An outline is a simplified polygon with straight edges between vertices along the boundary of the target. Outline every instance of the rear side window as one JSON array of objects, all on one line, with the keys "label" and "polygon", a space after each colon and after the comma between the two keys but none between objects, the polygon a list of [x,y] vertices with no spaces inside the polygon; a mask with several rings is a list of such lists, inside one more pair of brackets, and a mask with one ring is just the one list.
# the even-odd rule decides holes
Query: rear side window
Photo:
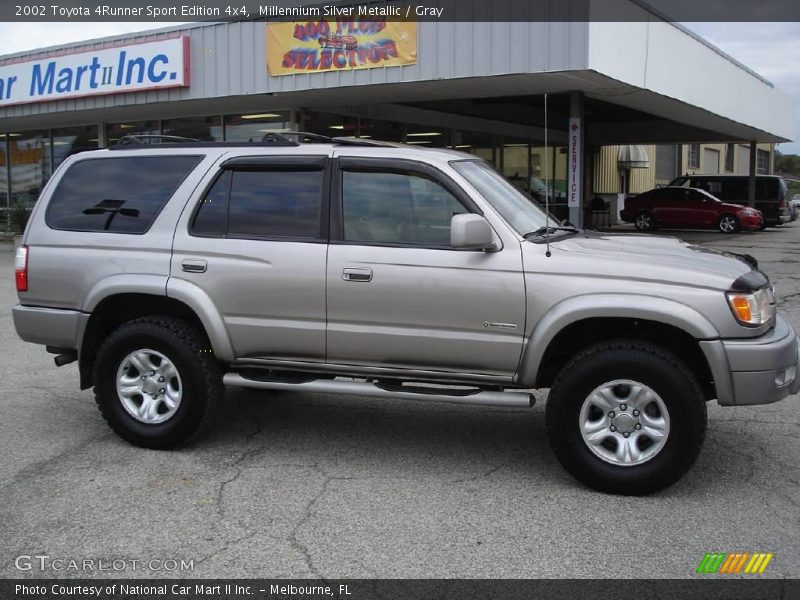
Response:
[{"label": "rear side window", "polygon": [[223,171],[211,187],[200,204],[193,221],[191,231],[194,235],[240,238],[275,238],[320,239],[324,171],[320,169],[308,170],[289,167],[273,167],[265,169],[232,169]]},{"label": "rear side window", "polygon": [[75,163],[63,176],[52,196],[46,214],[46,222],[49,227],[60,230],[104,232],[139,234],[146,232],[174,192],[200,161],[202,156],[160,156],[89,159]]}]

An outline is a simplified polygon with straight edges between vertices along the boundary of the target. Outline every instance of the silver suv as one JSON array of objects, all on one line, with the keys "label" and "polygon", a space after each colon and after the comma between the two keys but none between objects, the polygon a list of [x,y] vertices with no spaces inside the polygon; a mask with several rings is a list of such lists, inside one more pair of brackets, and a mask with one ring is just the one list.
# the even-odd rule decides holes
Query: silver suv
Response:
[{"label": "silver suv", "polygon": [[92,387],[101,413],[115,432],[136,446],[165,449],[181,444],[213,422],[225,385],[517,407],[533,404],[532,388],[550,388],[546,417],[548,435],[557,458],[579,481],[605,492],[643,495],[670,485],[685,473],[698,455],[706,429],[706,402],[715,398],[722,405],[767,404],[798,392],[798,341],[790,325],[776,313],[772,288],[751,257],[722,254],[665,237],[602,234],[560,226],[484,161],[459,152],[341,139],[325,143],[299,143],[274,135],[261,144],[136,143],[75,155],[64,162],[41,193],[17,256],[16,275],[19,303],[12,309],[16,328],[24,341],[46,345],[59,366],[78,360],[81,389]]}]

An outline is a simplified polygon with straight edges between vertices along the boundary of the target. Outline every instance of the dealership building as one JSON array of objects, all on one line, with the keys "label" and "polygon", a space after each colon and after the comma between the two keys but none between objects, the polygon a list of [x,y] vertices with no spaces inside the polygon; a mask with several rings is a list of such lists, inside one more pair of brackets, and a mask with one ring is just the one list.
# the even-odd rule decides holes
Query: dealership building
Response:
[{"label": "dealership building", "polygon": [[223,23],[200,23],[92,40],[0,57],[0,208],[6,211],[17,205],[31,205],[54,170],[69,154],[86,148],[110,146],[127,135],[168,134],[205,140],[258,141],[268,132],[295,130],[335,136],[356,136],[409,143],[423,147],[451,147],[489,159],[520,187],[537,193],[549,186],[556,214],[581,224],[585,208],[596,194],[614,200],[618,194],[641,192],[685,172],[736,173],[772,172],[772,144],[790,140],[795,134],[795,102],[763,78],[681,26],[666,21],[635,0],[619,0],[631,18],[626,22],[444,22],[322,21],[312,16],[293,22],[242,21]]}]

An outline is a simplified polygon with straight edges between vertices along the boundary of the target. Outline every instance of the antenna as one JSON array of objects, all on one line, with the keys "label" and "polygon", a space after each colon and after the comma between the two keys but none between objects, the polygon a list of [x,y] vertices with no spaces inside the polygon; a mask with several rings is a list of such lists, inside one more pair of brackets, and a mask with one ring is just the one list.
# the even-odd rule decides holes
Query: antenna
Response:
[{"label": "antenna", "polygon": [[545,193],[546,229],[545,235],[546,237],[546,251],[545,256],[549,258],[551,254],[549,242],[549,202],[550,188],[549,179],[548,156],[548,124],[547,105],[548,95],[546,92],[544,95],[544,171]]}]

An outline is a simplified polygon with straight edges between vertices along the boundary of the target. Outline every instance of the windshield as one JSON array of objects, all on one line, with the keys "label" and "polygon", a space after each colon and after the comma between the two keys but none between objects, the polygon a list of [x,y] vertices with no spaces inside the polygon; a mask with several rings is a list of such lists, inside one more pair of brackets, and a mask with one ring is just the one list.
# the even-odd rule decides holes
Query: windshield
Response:
[{"label": "windshield", "polygon": [[[521,234],[538,230],[546,225],[547,220],[543,209],[537,204],[535,200],[521,192],[499,173],[486,161],[451,161],[451,166],[471,184],[515,230]],[[558,221],[551,214],[549,222],[551,226],[558,225]]]}]

